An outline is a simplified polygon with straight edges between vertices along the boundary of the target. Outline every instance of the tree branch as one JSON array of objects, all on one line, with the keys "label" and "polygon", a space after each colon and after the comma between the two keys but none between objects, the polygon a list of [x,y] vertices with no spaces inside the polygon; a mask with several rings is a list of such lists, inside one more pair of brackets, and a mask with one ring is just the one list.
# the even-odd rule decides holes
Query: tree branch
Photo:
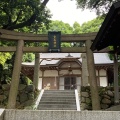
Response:
[{"label": "tree branch", "polygon": [[13,24],[16,24],[21,14],[22,10],[20,10],[15,21],[14,20]]},{"label": "tree branch", "polygon": [[[5,25],[7,26],[3,26],[3,29],[13,30],[16,29],[21,28],[25,26],[30,26],[36,19],[37,15],[38,14],[34,13],[33,14],[28,20],[18,24],[14,25],[13,24],[10,26]],[[44,9],[49,0],[44,0],[42,4],[41,5],[41,11]]]},{"label": "tree branch", "polygon": [[50,1],[48,0],[44,0],[42,4],[42,6],[44,6],[45,8],[46,4]]},{"label": "tree branch", "polygon": [[[34,14],[31,16],[31,18],[26,21],[22,23],[20,23],[15,25],[7,26],[7,27],[5,26],[5,27],[3,27],[3,29],[14,30],[15,29],[21,28],[25,26],[30,26],[35,20],[36,19],[36,14]],[[6,27],[6,28],[5,28]]]}]

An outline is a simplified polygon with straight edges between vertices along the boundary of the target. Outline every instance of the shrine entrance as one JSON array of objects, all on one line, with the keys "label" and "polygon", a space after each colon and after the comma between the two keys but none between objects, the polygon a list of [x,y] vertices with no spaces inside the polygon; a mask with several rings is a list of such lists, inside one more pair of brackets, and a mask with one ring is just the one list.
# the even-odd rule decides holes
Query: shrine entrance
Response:
[{"label": "shrine entrance", "polygon": [[76,77],[72,76],[67,76],[66,78],[65,76],[64,85],[64,89],[67,90],[72,90],[76,89]]},{"label": "shrine entrance", "polygon": [[[34,80],[33,82],[36,88],[38,84],[40,64],[40,59],[39,53],[46,53],[51,52],[51,49],[47,47],[35,46],[25,46],[25,43],[28,42],[28,43],[31,42],[35,43],[36,42],[47,42],[48,44],[48,35],[39,34],[23,33],[12,31],[1,29],[0,30],[0,38],[3,42],[4,40],[11,41],[15,41],[17,46],[0,46],[0,52],[15,52],[14,68],[13,68],[11,84],[8,102],[7,108],[10,109],[15,109],[17,95],[19,82],[20,74],[21,70],[21,66],[23,53],[29,52],[34,53],[32,52],[36,53],[35,56],[35,61],[34,76]],[[93,40],[95,39],[97,33],[88,33],[84,34],[75,34],[61,35],[61,42],[72,42],[70,43],[77,42],[84,42],[85,46],[81,47],[61,47],[60,50],[61,53],[86,53],[87,57],[88,71],[89,75],[89,79],[91,91],[91,95],[92,99],[93,110],[97,110],[100,109],[99,96],[98,97],[96,78],[94,62],[94,58],[93,53],[90,48]],[[67,77],[65,81],[65,88],[66,89],[71,89],[75,88],[76,81],[74,77],[69,78]],[[56,38],[58,38],[54,36],[52,41],[54,44],[55,45],[51,47],[55,47],[57,46],[56,42]],[[99,51],[100,52],[106,52],[110,51],[107,49],[106,49]],[[98,51],[94,51],[95,52],[97,52],[98,54]],[[66,82],[67,81],[68,79],[68,82]]]}]

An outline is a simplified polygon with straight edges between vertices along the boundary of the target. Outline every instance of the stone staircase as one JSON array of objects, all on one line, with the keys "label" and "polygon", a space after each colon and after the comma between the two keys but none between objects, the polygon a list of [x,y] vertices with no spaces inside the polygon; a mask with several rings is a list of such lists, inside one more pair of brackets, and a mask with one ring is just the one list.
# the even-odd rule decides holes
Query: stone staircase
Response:
[{"label": "stone staircase", "polygon": [[73,90],[45,90],[40,101],[37,109],[40,110],[77,110],[76,103],[75,95],[75,91]]}]

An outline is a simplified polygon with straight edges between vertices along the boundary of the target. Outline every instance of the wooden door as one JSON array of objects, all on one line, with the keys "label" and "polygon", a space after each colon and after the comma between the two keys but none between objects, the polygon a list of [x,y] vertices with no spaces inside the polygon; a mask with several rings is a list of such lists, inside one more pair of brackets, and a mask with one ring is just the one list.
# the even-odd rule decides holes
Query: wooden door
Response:
[{"label": "wooden door", "polygon": [[64,89],[67,90],[71,90],[76,89],[76,77],[72,76],[67,76],[69,77],[65,77],[64,82]]}]

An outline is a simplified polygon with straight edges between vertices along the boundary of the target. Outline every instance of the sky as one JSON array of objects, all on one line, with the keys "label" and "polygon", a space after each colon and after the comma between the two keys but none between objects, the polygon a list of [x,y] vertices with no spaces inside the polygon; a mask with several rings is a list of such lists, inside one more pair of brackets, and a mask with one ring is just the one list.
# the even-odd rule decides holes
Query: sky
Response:
[{"label": "sky", "polygon": [[61,2],[57,2],[60,0],[49,0],[48,4],[47,2],[47,7],[50,9],[51,13],[53,16],[52,15],[52,20],[59,20],[64,22],[65,23],[69,23],[71,26],[75,23],[73,22],[77,22],[81,25],[85,22],[89,21],[95,18],[96,18],[96,16],[95,12],[90,12],[90,10],[86,10],[82,11],[81,9],[77,9],[76,1],[74,0],[73,1],[69,0],[62,0]]}]

